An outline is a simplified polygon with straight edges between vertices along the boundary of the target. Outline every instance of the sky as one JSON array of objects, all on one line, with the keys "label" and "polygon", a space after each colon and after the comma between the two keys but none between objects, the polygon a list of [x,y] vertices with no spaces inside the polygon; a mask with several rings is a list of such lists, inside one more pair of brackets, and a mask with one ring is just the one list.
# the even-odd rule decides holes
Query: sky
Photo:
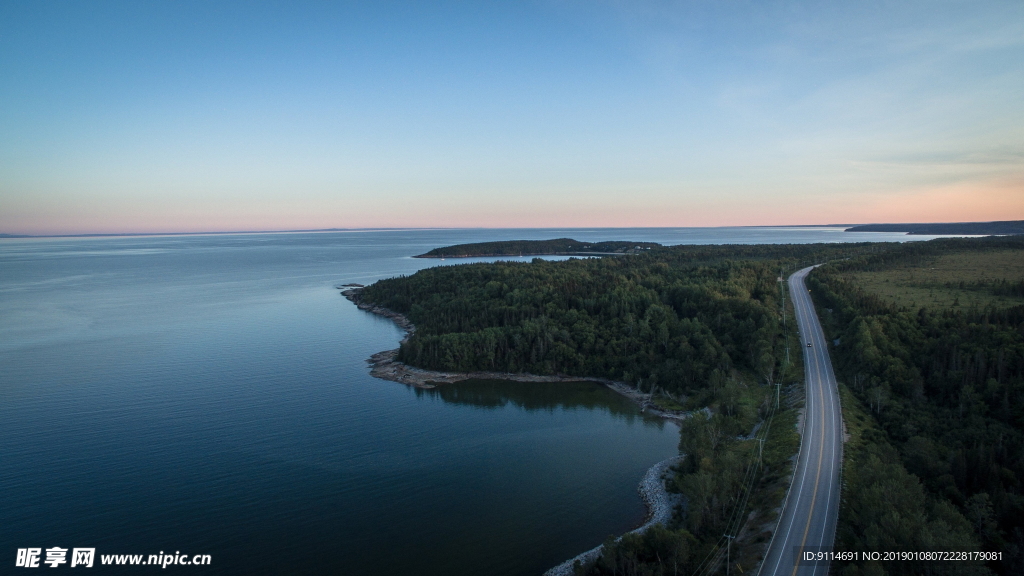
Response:
[{"label": "sky", "polygon": [[562,227],[705,226],[1009,220],[1024,219],[1024,2],[928,0],[824,2],[525,0],[513,2],[96,2],[0,0],[0,234],[50,234],[398,227]]}]

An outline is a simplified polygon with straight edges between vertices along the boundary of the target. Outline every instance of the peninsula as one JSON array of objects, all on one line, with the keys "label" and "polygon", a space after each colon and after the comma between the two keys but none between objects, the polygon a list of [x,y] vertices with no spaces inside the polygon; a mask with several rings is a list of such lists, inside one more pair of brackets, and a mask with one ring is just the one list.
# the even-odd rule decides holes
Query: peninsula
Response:
[{"label": "peninsula", "polygon": [[519,240],[462,244],[434,249],[415,258],[454,258],[477,257],[558,255],[614,255],[635,254],[661,247],[660,244],[648,242],[616,241],[594,242],[583,242],[566,238],[548,240]]}]

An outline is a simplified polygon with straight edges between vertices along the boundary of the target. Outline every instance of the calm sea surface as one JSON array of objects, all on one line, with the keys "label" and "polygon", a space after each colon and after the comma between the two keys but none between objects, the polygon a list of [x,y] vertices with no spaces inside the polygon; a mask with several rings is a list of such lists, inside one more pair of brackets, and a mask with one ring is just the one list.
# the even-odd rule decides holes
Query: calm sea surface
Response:
[{"label": "calm sea surface", "polygon": [[531,575],[641,523],[646,512],[635,488],[647,467],[677,452],[678,427],[641,416],[632,404],[597,385],[466,382],[426,392],[369,377],[365,359],[373,353],[395,347],[403,334],[392,323],[358,310],[332,287],[341,282],[366,283],[440,264],[409,257],[445,244],[502,239],[644,240],[667,244],[817,242],[912,239],[899,234],[852,234],[833,228],[721,228],[717,229],[453,230],[0,240],[0,568],[13,572],[16,548],[95,547],[99,554],[211,554],[210,568],[170,566],[168,572],[234,574]]}]

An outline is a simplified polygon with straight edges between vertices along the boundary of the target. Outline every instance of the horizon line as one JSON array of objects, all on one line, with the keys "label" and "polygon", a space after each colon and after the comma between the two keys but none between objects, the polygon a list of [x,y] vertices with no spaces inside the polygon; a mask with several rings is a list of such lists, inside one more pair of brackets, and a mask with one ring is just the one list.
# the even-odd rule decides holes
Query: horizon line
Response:
[{"label": "horizon line", "polygon": [[321,233],[332,232],[398,231],[403,230],[415,231],[434,230],[613,230],[636,229],[693,229],[716,228],[832,228],[874,225],[915,225],[982,224],[1013,221],[992,221],[952,222],[887,222],[851,223],[758,225],[708,226],[620,226],[562,227],[493,227],[489,226],[423,227],[368,227],[346,228],[291,229],[279,230],[233,230],[213,231],[131,232],[87,233],[61,234],[16,234],[0,233],[0,239],[37,238],[75,238],[108,237],[171,236],[253,234]]},{"label": "horizon line", "polygon": [[168,236],[254,234],[320,233],[331,232],[397,231],[404,230],[414,231],[435,230],[606,230],[629,229],[686,229],[715,228],[754,228],[847,227],[865,225],[854,223],[842,224],[796,224],[772,225],[677,226],[617,226],[567,227],[530,227],[526,226],[508,227],[475,226],[437,227],[381,227],[347,228],[294,229],[276,230],[244,230],[204,231],[192,232],[186,231],[164,232],[123,232],[56,234],[16,234],[0,233],[0,239],[49,238],[127,237],[150,236]]}]

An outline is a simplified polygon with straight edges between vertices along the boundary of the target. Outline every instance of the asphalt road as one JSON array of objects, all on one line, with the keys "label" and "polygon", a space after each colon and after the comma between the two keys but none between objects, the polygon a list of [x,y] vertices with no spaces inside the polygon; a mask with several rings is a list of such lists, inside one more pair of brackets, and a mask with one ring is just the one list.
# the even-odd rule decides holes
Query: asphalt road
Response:
[{"label": "asphalt road", "polygon": [[759,571],[758,576],[825,576],[829,569],[828,563],[796,563],[797,554],[802,550],[816,551],[833,545],[839,508],[842,455],[842,420],[837,383],[829,356],[826,341],[804,281],[812,266],[792,274],[788,280],[804,352],[805,388],[806,395],[799,456],[791,487],[785,500],[779,522]]}]

